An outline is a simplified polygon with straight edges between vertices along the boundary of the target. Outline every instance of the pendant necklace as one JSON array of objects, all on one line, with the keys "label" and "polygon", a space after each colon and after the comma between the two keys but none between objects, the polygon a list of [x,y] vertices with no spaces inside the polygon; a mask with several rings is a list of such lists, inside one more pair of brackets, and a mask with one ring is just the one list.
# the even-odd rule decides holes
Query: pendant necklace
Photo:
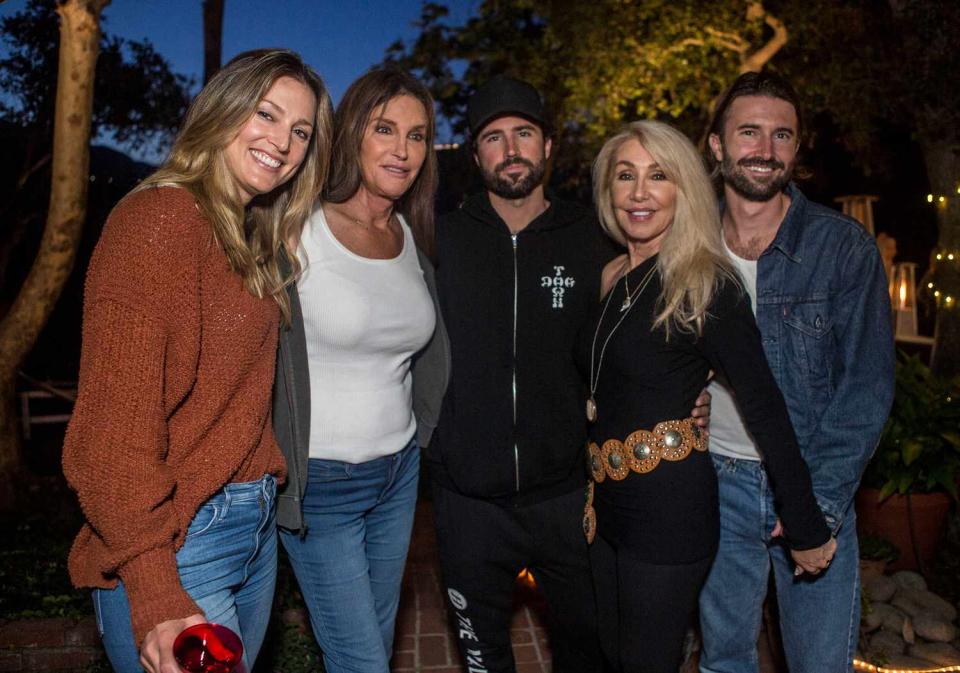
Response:
[{"label": "pendant necklace", "polygon": [[631,293],[628,282],[628,273],[624,273],[623,277],[625,289],[625,297],[620,308],[620,312],[622,313],[627,311],[635,300],[644,289],[646,281],[648,281],[650,275],[649,271],[648,274],[642,279],[641,284],[638,289],[635,290]]},{"label": "pendant necklace", "polygon": [[650,282],[657,267],[655,263],[641,281],[638,288],[631,295],[629,291],[627,277],[629,270],[623,274],[626,295],[620,310],[622,315],[610,331],[602,345],[596,365],[596,374],[594,370],[596,347],[600,329],[614,292],[613,288],[609,293],[596,328],[591,347],[590,374],[590,394],[586,404],[586,416],[591,423],[597,419],[597,406],[594,395],[598,385],[600,372],[603,358],[607,345],[615,332],[623,322],[631,308]]}]

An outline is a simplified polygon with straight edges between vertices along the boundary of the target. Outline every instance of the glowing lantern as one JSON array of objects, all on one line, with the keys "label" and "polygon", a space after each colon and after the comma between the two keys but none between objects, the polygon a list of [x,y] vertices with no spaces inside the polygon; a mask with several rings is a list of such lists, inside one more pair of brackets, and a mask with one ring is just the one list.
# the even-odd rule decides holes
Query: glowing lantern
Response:
[{"label": "glowing lantern", "polygon": [[918,333],[915,272],[916,263],[905,262],[894,265],[890,285],[891,301],[893,312],[895,338],[909,337],[916,337]]}]

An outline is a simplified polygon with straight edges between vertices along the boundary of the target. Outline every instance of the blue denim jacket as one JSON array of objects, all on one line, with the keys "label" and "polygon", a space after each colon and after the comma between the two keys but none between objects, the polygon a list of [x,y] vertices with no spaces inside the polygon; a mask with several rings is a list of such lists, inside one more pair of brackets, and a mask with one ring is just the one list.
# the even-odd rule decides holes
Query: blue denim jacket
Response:
[{"label": "blue denim jacket", "polygon": [[875,241],[859,223],[833,210],[808,200],[793,183],[786,188],[792,202],[775,238],[758,260],[756,316],[768,362],[786,401],[803,455],[809,467],[817,500],[833,532],[837,532],[851,503],[865,467],[874,451],[891,406],[893,395],[894,353],[887,279]]}]

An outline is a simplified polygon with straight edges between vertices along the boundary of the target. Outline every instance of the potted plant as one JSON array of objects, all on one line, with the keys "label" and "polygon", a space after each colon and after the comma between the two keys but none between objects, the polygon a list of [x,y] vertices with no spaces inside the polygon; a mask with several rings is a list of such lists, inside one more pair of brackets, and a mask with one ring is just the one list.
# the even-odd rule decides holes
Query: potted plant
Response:
[{"label": "potted plant", "polygon": [[857,499],[858,528],[862,534],[870,533],[886,538],[902,551],[899,560],[892,567],[921,569],[932,557],[943,532],[945,520],[951,501],[957,499],[957,480],[960,470],[960,380],[948,380],[935,376],[917,356],[906,357],[901,353],[896,366],[894,402],[875,454],[868,465]]}]

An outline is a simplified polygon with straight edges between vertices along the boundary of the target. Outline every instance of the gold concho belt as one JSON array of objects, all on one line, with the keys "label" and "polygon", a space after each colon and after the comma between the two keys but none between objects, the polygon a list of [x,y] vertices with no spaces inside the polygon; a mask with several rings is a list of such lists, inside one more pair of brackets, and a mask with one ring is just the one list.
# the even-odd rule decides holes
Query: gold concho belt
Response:
[{"label": "gold concho belt", "polygon": [[[601,483],[607,478],[617,481],[623,480],[631,471],[642,474],[650,472],[658,466],[661,460],[673,462],[683,460],[694,450],[702,452],[707,451],[707,441],[692,417],[681,420],[669,420],[658,423],[652,431],[644,430],[633,431],[625,440],[611,439],[605,441],[601,447],[592,441],[588,446],[588,460],[590,473],[594,482]],[[593,506],[594,486],[592,482],[588,488],[583,527],[588,543],[592,543],[596,533],[596,516]]]}]

